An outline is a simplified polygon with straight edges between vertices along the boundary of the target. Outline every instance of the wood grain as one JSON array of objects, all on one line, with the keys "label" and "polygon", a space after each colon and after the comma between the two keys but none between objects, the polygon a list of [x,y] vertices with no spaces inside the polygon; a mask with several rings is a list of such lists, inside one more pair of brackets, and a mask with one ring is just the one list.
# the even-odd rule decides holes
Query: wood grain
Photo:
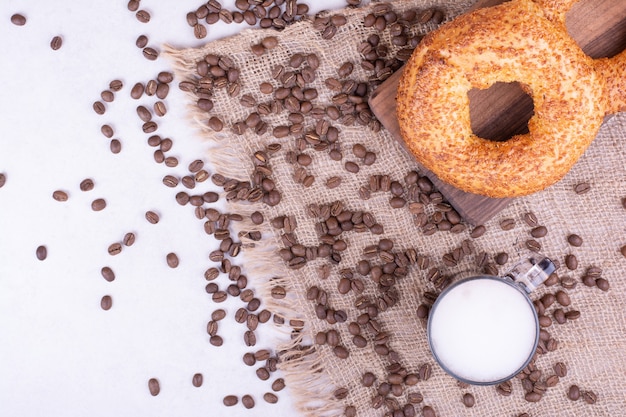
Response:
[{"label": "wood grain", "polygon": [[[594,58],[616,55],[626,47],[626,0],[580,0],[566,15],[566,25],[569,33],[586,54]],[[527,132],[527,122],[533,113],[532,99],[523,92],[516,83],[498,83],[486,90],[472,90],[468,92],[473,131],[479,136],[495,140],[504,140],[514,135]],[[512,199],[496,199],[464,192],[442,181],[431,172],[422,167],[422,171],[430,178],[450,203],[468,223],[475,225],[482,224],[494,216],[509,204]],[[381,84],[371,96],[369,101],[372,111],[387,130],[404,146],[396,116],[396,92],[402,68]],[[504,2],[504,0],[479,0],[472,9],[492,6]]]}]

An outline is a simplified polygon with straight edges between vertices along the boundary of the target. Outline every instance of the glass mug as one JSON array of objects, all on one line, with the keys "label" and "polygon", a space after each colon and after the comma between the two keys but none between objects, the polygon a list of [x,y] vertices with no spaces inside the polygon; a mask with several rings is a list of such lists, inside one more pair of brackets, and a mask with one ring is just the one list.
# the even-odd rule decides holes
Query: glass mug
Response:
[{"label": "glass mug", "polygon": [[555,269],[551,259],[535,255],[514,265],[503,277],[480,275],[462,279],[445,289],[436,300],[429,314],[427,329],[428,343],[435,360],[448,374],[461,381],[474,385],[495,385],[510,379],[523,370],[531,361],[538,343],[540,328],[536,311],[528,294],[544,282]]}]

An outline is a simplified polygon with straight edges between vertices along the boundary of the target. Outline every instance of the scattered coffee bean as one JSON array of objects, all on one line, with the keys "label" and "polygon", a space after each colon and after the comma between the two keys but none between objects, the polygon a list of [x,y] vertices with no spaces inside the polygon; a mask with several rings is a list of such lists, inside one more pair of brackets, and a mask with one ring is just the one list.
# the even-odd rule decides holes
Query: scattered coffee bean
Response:
[{"label": "scattered coffee bean", "polygon": [[60,202],[64,202],[68,200],[68,196],[67,192],[60,190],[55,190],[52,195],[53,199]]},{"label": "scattered coffee bean", "polygon": [[192,380],[192,385],[195,387],[201,387],[203,383],[203,376],[201,373],[197,373],[193,375]]},{"label": "scattered coffee bean", "polygon": [[537,226],[532,229],[530,233],[532,237],[537,238],[541,238],[546,236],[547,234],[547,228],[544,226]]},{"label": "scattered coffee bean", "polygon": [[6,175],[4,173],[0,173],[0,188],[1,188],[5,185],[6,181]]},{"label": "scattered coffee bean", "polygon": [[465,393],[462,397],[462,401],[465,406],[469,408],[473,407],[475,404],[475,400],[474,396],[470,393]]},{"label": "scattered coffee bean", "polygon": [[117,139],[112,139],[110,143],[110,151],[114,154],[118,154],[120,151],[121,153],[121,142]]},{"label": "scattered coffee bean", "polygon": [[583,183],[579,183],[574,186],[574,192],[579,195],[585,194],[585,193],[589,192],[591,188],[590,184],[586,182],[581,182]]},{"label": "scattered coffee bean", "polygon": [[275,394],[268,392],[263,395],[263,398],[267,403],[272,404],[276,404],[278,401],[278,396],[275,395]]},{"label": "scattered coffee bean", "polygon": [[568,390],[567,395],[568,398],[573,401],[577,401],[580,397],[580,390],[578,386],[576,385],[571,385]]},{"label": "scattered coffee bean", "polygon": [[515,220],[511,218],[507,218],[502,220],[501,219],[500,226],[501,229],[506,231],[511,230],[515,227]]},{"label": "scattered coffee bean", "polygon": [[61,37],[59,36],[54,36],[51,41],[50,44],[51,49],[56,51],[57,50],[61,48],[63,41]]},{"label": "scattered coffee bean", "polygon": [[98,198],[98,199],[93,200],[91,204],[91,207],[93,211],[100,211],[104,209],[107,205],[106,200],[102,198]]},{"label": "scattered coffee bean", "polygon": [[108,246],[108,253],[113,256],[120,254],[122,250],[122,247],[121,243],[114,243]]},{"label": "scattered coffee bean", "polygon": [[106,295],[102,297],[101,302],[100,304],[102,309],[106,311],[110,309],[112,306],[112,300],[111,296],[107,295]]},{"label": "scattered coffee bean", "polygon": [[150,13],[145,10],[138,10],[135,15],[138,21],[142,23],[147,23],[149,22],[151,17]]},{"label": "scattered coffee bean", "polygon": [[255,402],[252,396],[251,396],[247,394],[245,395],[243,395],[241,400],[243,405],[246,409],[250,409],[254,407],[255,406]]},{"label": "scattered coffee bean", "polygon": [[223,398],[223,404],[228,407],[229,407],[233,406],[237,404],[239,400],[237,396],[233,395],[228,395]]},{"label": "scattered coffee bean", "polygon": [[626,258],[626,245],[625,245],[620,248],[620,253],[621,251],[622,256]]},{"label": "scattered coffee bean", "polygon": [[36,248],[36,256],[38,260],[42,261],[46,259],[47,257],[47,250],[46,246],[42,245],[41,245]]},{"label": "scattered coffee bean", "polygon": [[124,235],[123,244],[128,247],[128,246],[132,246],[134,243],[136,238],[134,234],[130,232]]},{"label": "scattered coffee bean", "polygon": [[141,49],[145,48],[147,45],[149,40],[148,40],[147,36],[143,35],[139,35],[141,36],[138,36],[135,42],[136,47],[140,48]]},{"label": "scattered coffee bean", "polygon": [[429,406],[424,406],[422,409],[422,413],[423,417],[436,417],[436,414],[433,408]]},{"label": "scattered coffee bean", "polygon": [[273,391],[278,392],[285,388],[285,382],[283,378],[278,378],[272,383],[272,387],[271,385]]},{"label": "scattered coffee bean", "polygon": [[223,345],[223,339],[221,336],[217,335],[212,335],[209,340],[210,344],[214,346],[219,347]]},{"label": "scattered coffee bean", "polygon": [[568,234],[567,240],[570,245],[575,247],[579,247],[582,246],[583,242],[583,240],[579,235],[575,234],[570,234],[569,236]]},{"label": "scattered coffee bean", "polygon": [[117,80],[113,80],[109,83],[109,87],[111,91],[115,92],[120,91],[123,87],[123,82],[120,80],[115,79]]},{"label": "scattered coffee bean", "polygon": [[148,222],[152,224],[156,224],[160,221],[160,217],[159,216],[156,212],[152,211],[148,211],[145,213],[145,217]]},{"label": "scattered coffee bean", "polygon": [[160,392],[160,385],[159,381],[155,378],[150,378],[148,382],[148,386],[150,394],[153,396],[157,396]]},{"label": "scattered coffee bean", "polygon": [[483,225],[478,225],[471,231],[470,236],[471,237],[475,239],[481,237],[486,231],[486,227]]},{"label": "scattered coffee bean", "polygon": [[147,59],[153,61],[157,59],[159,54],[157,50],[151,47],[145,47],[142,52],[143,52],[143,56]]},{"label": "scattered coffee bean", "polygon": [[106,281],[111,282],[114,280],[115,280],[115,274],[113,270],[110,267],[106,266],[102,268],[101,269],[101,274]]},{"label": "scattered coffee bean", "polygon": [[17,13],[11,16],[10,20],[13,24],[17,26],[21,26],[25,25],[27,20],[25,16],[21,14]]},{"label": "scattered coffee bean", "polygon": [[167,264],[170,268],[174,268],[178,267],[179,263],[179,261],[178,257],[175,253],[171,252],[166,255],[166,260]]},{"label": "scattered coffee bean", "polygon": [[79,186],[80,190],[86,192],[92,190],[94,187],[94,183],[92,179],[87,178],[87,179],[82,180]]},{"label": "scattered coffee bean", "polygon": [[588,404],[595,404],[597,401],[597,396],[594,392],[590,391],[583,391],[581,394],[582,399]]},{"label": "scattered coffee bean", "polygon": [[578,261],[575,255],[571,254],[567,254],[565,258],[565,263],[566,267],[570,270],[574,270],[577,269],[578,265]]}]

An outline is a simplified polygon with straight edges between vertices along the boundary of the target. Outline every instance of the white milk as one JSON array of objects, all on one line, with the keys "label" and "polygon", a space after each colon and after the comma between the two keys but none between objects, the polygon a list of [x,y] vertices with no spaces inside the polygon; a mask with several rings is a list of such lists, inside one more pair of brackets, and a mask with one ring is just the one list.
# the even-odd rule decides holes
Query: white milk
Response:
[{"label": "white milk", "polygon": [[536,315],[534,309],[522,293],[499,279],[471,279],[451,288],[447,294],[439,299],[431,314],[429,325],[431,347],[435,356],[443,366],[458,377],[479,383],[489,383],[513,376],[533,353],[537,336]]}]

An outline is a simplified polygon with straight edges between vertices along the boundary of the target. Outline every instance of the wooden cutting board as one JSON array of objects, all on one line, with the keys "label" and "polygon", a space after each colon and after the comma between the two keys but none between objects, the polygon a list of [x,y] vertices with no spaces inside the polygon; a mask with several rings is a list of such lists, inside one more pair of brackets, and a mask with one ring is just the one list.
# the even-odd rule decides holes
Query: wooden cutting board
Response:
[{"label": "wooden cutting board", "polygon": [[[567,13],[566,24],[570,34],[588,55],[595,58],[615,55],[626,48],[626,0],[581,0]],[[498,83],[486,90],[473,90],[468,93],[470,98],[470,113],[474,132],[482,137],[498,140],[506,139],[513,135],[527,132],[527,122],[533,112],[533,101],[514,84]],[[482,224],[502,210],[513,199],[496,199],[464,192],[442,181],[431,172],[422,167],[423,172],[430,178],[450,203],[468,223],[475,225]],[[373,112],[385,128],[404,146],[396,116],[396,92],[402,68],[381,84],[370,98],[369,103]],[[504,2],[504,0],[479,0],[472,9],[492,6]]]}]

